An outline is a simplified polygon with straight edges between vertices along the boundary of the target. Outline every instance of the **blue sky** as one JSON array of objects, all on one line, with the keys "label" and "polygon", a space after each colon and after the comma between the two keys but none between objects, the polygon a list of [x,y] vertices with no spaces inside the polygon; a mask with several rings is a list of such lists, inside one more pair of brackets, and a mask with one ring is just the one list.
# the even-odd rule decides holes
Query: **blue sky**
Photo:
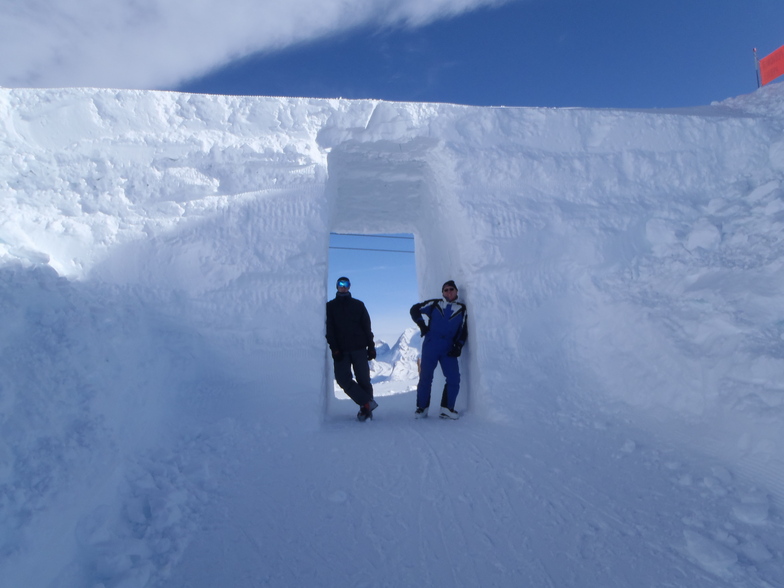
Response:
[{"label": "blue sky", "polygon": [[[15,58],[0,60],[0,85],[41,87],[70,86],[153,89],[222,94],[361,98],[503,106],[629,108],[672,108],[705,105],[757,89],[752,48],[758,47],[760,58],[784,44],[784,0],[408,0],[201,0],[170,0],[158,4],[126,0],[98,3],[63,0],[0,3],[0,52]],[[330,288],[338,272],[352,277],[354,295],[365,298],[386,334],[390,317],[401,316],[401,327],[409,325],[406,310],[417,296],[413,255],[331,250]],[[364,248],[376,248],[379,240],[354,238]]]},{"label": "blue sky", "polygon": [[780,0],[405,0],[202,0],[79,2],[68,0],[4,1],[0,3],[0,52],[15,58],[0,60],[0,85],[11,87],[47,87],[70,86],[179,90],[200,92],[450,102],[478,105],[618,107],[641,108],[695,106],[755,90],[752,48],[766,55],[784,43],[784,3]]},{"label": "blue sky", "polygon": [[[413,325],[408,313],[409,307],[418,301],[418,296],[414,257],[414,243],[412,235],[378,236],[333,235],[330,240],[330,263],[327,287],[330,297],[334,296],[336,280],[340,277],[346,275],[352,282],[351,293],[365,303],[370,313],[375,335],[392,344],[405,328]],[[439,294],[435,292],[428,297],[435,297]]]},{"label": "blue sky", "polygon": [[441,20],[420,28],[361,28],[271,53],[248,57],[177,87],[189,91],[293,96],[371,98],[400,101],[450,102],[477,105],[642,108],[662,108],[700,105],[753,91],[756,86],[752,48],[757,47],[763,56],[784,43],[784,4],[779,0],[661,0],[646,2],[627,0],[544,0],[512,2],[501,7],[481,8],[455,18]]}]

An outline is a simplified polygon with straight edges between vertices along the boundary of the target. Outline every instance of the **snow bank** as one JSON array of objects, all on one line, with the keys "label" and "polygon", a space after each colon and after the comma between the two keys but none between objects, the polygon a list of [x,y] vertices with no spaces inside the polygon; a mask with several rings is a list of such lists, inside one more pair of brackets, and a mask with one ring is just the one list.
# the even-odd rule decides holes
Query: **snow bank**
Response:
[{"label": "snow bank", "polygon": [[[0,105],[4,159],[0,260],[28,268],[46,265],[88,289],[107,284],[132,289],[152,309],[166,302],[173,330],[188,324],[228,363],[257,364],[254,379],[277,367],[289,349],[320,348],[329,231],[412,232],[416,237],[418,275],[422,296],[432,296],[444,279],[456,278],[471,309],[472,339],[464,360],[472,409],[488,416],[496,406],[520,404],[503,390],[522,387],[524,397],[571,400],[575,393],[688,416],[726,409],[769,419],[782,411],[782,304],[780,239],[783,157],[781,90],[774,85],[751,95],[689,112],[475,108],[448,105],[216,96],[112,90],[1,90]],[[326,385],[321,360],[296,372],[309,374],[291,390],[301,401],[315,405]]]},{"label": "snow bank", "polygon": [[[118,490],[111,465],[124,457],[138,463],[165,439],[179,439],[195,424],[241,438],[225,421],[316,429],[327,408],[329,366],[324,353],[323,325],[329,232],[413,232],[421,298],[432,297],[445,279],[456,279],[470,312],[471,336],[462,359],[465,386],[458,409],[489,421],[513,420],[533,411],[622,410],[672,440],[714,453],[783,495],[784,319],[782,228],[784,221],[784,89],[774,85],[747,96],[687,112],[472,107],[363,101],[234,97],[87,89],[47,90],[0,89],[0,374],[0,520],[0,554],[21,550],[40,512],[71,500],[72,518],[90,526],[81,544],[98,546],[106,517],[81,518],[76,477],[99,481],[107,497]],[[159,567],[176,560],[183,547],[175,540],[163,541],[170,519],[183,509],[198,509],[198,494],[216,479],[200,467],[176,466],[180,482],[144,481],[150,468],[124,485],[125,496],[144,496],[145,483],[194,488],[188,500],[165,492],[155,512],[140,498],[115,536],[130,540],[140,528],[147,529],[139,559],[154,552]],[[707,568],[723,570],[735,563],[734,555],[695,531],[684,536],[688,551]],[[71,539],[51,538],[51,570],[71,561]],[[746,523],[766,517],[756,502],[735,512]],[[128,561],[106,562],[96,546],[89,566],[132,566]],[[146,572],[136,565],[134,580],[143,585]]]}]

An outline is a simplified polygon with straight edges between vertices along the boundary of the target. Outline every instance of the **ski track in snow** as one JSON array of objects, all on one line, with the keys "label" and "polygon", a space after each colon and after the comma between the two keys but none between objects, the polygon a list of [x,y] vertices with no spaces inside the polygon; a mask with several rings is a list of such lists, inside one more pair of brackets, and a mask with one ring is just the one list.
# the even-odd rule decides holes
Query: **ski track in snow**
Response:
[{"label": "ski track in snow", "polygon": [[[316,586],[771,587],[784,586],[783,454],[784,260],[784,89],[774,86],[709,107],[675,112],[566,109],[485,109],[448,105],[194,95],[110,90],[0,90],[0,546],[0,587],[88,588]],[[335,397],[323,336],[329,232],[413,232],[421,293],[429,297],[447,277],[457,279],[469,308],[471,338],[461,359],[463,382],[457,422],[413,418],[412,377],[417,335],[410,332],[375,364],[380,405],[372,422],[357,423],[353,404]]]}]

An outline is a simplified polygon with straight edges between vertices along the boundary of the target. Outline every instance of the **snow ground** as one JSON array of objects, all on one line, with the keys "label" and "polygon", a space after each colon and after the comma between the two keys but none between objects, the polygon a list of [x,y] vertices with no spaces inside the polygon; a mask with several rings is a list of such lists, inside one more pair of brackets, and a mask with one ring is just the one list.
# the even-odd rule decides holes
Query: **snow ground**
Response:
[{"label": "snow ground", "polygon": [[[784,90],[774,84],[748,96],[685,112],[485,108],[358,101],[209,96],[91,89],[0,91],[0,585],[69,587],[358,586],[782,586],[784,312],[781,226],[784,221]],[[417,269],[422,299],[453,277],[470,309],[471,337],[461,360],[464,377],[460,421],[414,420],[410,377],[386,381],[374,422],[358,423],[351,402],[334,397],[323,336],[329,232],[413,232],[417,241]],[[397,368],[411,375],[410,357]]]}]

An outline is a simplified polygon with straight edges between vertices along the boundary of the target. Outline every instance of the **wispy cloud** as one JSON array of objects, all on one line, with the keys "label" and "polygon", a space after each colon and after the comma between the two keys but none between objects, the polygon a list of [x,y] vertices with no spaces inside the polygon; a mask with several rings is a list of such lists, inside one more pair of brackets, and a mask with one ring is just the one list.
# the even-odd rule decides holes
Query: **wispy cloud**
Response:
[{"label": "wispy cloud", "polygon": [[348,30],[358,26],[391,26],[416,27],[482,7],[501,5],[513,0],[0,0],[0,85],[41,87],[84,86],[145,89],[170,87],[241,57],[260,51],[271,51]]}]

